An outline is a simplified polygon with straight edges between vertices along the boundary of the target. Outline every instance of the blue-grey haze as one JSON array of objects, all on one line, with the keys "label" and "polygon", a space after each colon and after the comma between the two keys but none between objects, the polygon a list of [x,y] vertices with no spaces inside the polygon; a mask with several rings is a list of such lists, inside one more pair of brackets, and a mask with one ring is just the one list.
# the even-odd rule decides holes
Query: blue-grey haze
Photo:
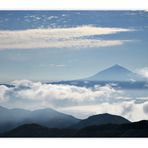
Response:
[{"label": "blue-grey haze", "polygon": [[[91,48],[87,47],[82,49],[79,46],[79,49],[72,48],[68,49],[63,48],[59,49],[55,48],[49,49],[38,49],[20,50],[16,49],[6,50],[0,50],[0,81],[2,82],[17,79],[43,80],[45,81],[54,80],[58,80],[77,79],[90,76],[101,70],[111,66],[115,64],[119,64],[130,69],[134,71],[141,68],[148,66],[148,59],[147,61],[148,51],[147,49],[148,45],[148,40],[147,36],[148,32],[148,13],[145,11],[0,11],[0,30],[22,30],[44,28],[63,28],[76,27],[86,25],[90,25],[98,27],[109,27],[119,28],[134,29],[134,31],[128,32],[120,32],[120,33],[95,36],[91,37],[96,39],[113,40],[131,40],[129,41],[117,46],[99,47],[95,47]],[[64,65],[62,66],[55,66],[57,65]]]}]

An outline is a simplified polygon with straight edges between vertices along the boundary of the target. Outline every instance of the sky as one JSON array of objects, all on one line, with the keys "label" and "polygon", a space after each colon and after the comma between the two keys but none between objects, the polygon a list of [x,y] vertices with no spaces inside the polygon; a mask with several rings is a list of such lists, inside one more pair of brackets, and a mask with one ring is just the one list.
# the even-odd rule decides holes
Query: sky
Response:
[{"label": "sky", "polygon": [[[43,108],[52,108],[64,113],[72,115],[78,118],[85,118],[91,115],[102,113],[108,113],[120,115],[132,121],[136,121],[144,119],[148,119],[148,93],[147,89],[124,89],[112,87],[114,84],[107,84],[103,86],[96,85],[92,88],[73,85],[45,83],[41,83],[44,81],[67,80],[86,78],[93,75],[98,72],[111,66],[118,64],[130,70],[138,73],[148,78],[148,62],[147,58],[148,54],[148,37],[148,11],[0,11],[0,106],[8,108],[20,108],[32,110]],[[148,87],[147,80],[144,85]],[[4,85],[7,82],[12,85]]]},{"label": "sky", "polygon": [[119,64],[133,71],[147,67],[148,63],[147,59],[148,51],[147,49],[148,45],[148,40],[147,36],[148,32],[148,11],[0,11],[0,82],[4,82],[21,79],[38,80],[42,81],[63,80],[68,80],[84,78],[92,75],[102,70],[115,64]]}]

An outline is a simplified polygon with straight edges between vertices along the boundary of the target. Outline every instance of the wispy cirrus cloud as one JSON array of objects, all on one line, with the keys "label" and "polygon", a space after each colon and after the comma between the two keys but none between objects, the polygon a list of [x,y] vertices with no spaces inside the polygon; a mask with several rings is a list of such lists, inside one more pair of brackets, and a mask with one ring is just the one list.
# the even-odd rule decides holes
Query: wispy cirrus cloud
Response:
[{"label": "wispy cirrus cloud", "polygon": [[0,50],[11,49],[26,49],[47,48],[82,48],[101,47],[121,45],[127,40],[102,40],[92,39],[91,36],[102,35],[114,34],[115,33],[132,31],[134,30],[122,28],[107,28],[103,27],[85,26],[78,26],[80,27],[64,28],[59,28],[39,29],[34,29],[14,31],[8,31],[10,30],[4,31],[0,31]]},{"label": "wispy cirrus cloud", "polygon": [[54,68],[63,68],[68,66],[64,64],[56,64],[50,63],[52,64],[41,64],[37,66],[44,67],[49,68],[47,67]]}]

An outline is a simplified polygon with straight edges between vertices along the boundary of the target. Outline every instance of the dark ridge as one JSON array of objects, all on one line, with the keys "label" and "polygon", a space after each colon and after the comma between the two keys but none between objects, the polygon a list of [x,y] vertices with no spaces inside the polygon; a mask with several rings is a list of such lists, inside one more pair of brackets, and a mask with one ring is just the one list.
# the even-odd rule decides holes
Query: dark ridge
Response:
[{"label": "dark ridge", "polygon": [[122,124],[107,124],[95,126],[90,126],[80,129],[65,128],[61,129],[55,128],[49,128],[36,124],[26,124],[18,127],[14,129],[4,133],[0,135],[2,137],[148,137],[148,121],[141,121],[137,122]]},{"label": "dark ridge", "polygon": [[117,115],[113,115],[106,113],[105,114],[101,114],[88,117],[88,118],[81,121],[77,124],[72,127],[77,128],[79,128],[77,129],[83,128],[87,126],[97,125],[108,124],[119,124],[130,123],[130,121],[122,117]]},{"label": "dark ridge", "polygon": [[148,121],[140,121],[138,122],[129,123],[123,124],[108,124],[96,126],[90,126],[83,128],[79,130],[78,131],[75,136],[78,137],[148,137]]},{"label": "dark ridge", "polygon": [[76,131],[73,129],[65,129],[51,128],[45,127],[37,124],[31,123],[33,124],[26,124],[18,127],[14,129],[3,134],[0,135],[3,137],[19,137],[17,138],[22,137],[70,137],[75,134]]}]

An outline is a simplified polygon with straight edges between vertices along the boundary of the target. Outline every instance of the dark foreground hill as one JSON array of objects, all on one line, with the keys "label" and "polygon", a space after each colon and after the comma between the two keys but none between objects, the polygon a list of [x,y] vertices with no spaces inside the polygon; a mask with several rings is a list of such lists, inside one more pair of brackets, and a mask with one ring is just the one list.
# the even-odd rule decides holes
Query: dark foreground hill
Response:
[{"label": "dark foreground hill", "polygon": [[80,129],[72,129],[64,128],[66,129],[49,128],[45,127],[35,124],[31,124],[23,125],[12,130],[8,132],[4,133],[0,135],[2,137],[148,137],[148,121],[138,121],[140,122],[121,124],[108,124],[96,126],[90,126]]},{"label": "dark foreground hill", "polygon": [[76,130],[72,129],[66,129],[50,128],[46,127],[36,124],[25,124],[23,125],[22,125],[18,127],[3,134],[1,134],[1,137],[69,137],[73,135],[74,135]]},{"label": "dark foreground hill", "polygon": [[86,119],[82,120],[77,124],[72,127],[77,128],[79,129],[82,128],[89,126],[101,125],[106,124],[119,124],[130,123],[130,121],[120,116],[108,114],[109,113],[103,113],[105,114],[100,114],[91,116]]},{"label": "dark foreground hill", "polygon": [[148,121],[141,121],[137,122],[131,123],[116,125],[118,124],[109,124],[97,126],[92,126],[86,127],[82,129],[79,130],[76,135],[78,137],[148,137]]}]

